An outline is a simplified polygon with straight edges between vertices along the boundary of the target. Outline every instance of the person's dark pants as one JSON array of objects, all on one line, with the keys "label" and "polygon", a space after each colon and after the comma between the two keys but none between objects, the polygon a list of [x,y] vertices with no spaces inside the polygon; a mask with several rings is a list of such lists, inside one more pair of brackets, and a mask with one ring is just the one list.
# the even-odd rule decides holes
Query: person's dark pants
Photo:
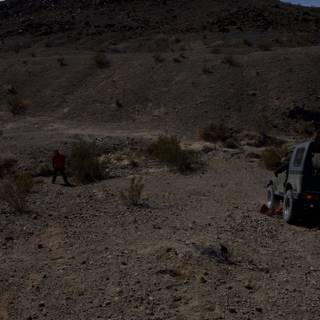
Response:
[{"label": "person's dark pants", "polygon": [[65,184],[67,185],[71,185],[70,184],[65,173],[65,169],[64,168],[58,169],[56,169],[54,168],[52,180],[53,185],[56,181],[57,177],[59,174],[60,173],[63,179]]}]

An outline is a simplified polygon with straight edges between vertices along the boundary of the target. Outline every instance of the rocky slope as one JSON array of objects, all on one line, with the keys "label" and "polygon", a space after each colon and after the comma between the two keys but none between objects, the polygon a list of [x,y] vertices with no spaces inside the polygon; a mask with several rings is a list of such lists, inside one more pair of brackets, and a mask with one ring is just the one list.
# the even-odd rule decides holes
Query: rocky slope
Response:
[{"label": "rocky slope", "polygon": [[0,5],[0,40],[10,40],[13,36],[22,39],[29,38],[33,41],[37,41],[42,38],[54,39],[58,44],[83,43],[90,43],[94,38],[112,44],[139,37],[146,37],[156,34],[184,34],[210,32],[216,32],[227,33],[235,31],[262,31],[266,32],[272,30],[318,32],[320,27],[320,10],[295,7],[283,4],[275,0],[262,1],[258,0],[229,0],[225,1],[219,0],[212,1],[204,0],[197,1],[191,0],[166,1],[168,0],[148,1],[137,0],[127,1],[39,1],[26,0],[24,1],[8,0]]}]

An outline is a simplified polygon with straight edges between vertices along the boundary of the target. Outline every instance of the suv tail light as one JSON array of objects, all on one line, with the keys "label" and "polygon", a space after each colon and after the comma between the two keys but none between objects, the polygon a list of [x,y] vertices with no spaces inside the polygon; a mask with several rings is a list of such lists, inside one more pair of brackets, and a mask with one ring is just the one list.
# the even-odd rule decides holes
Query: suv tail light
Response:
[{"label": "suv tail light", "polygon": [[306,200],[312,201],[316,201],[320,200],[320,196],[315,194],[312,194],[306,193],[303,195],[303,199]]}]

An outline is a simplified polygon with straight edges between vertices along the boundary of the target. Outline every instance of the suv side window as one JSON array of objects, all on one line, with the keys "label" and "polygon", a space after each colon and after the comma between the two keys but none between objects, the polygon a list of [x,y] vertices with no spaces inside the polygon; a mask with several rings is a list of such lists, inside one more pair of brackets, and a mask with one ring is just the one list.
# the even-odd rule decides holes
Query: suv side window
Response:
[{"label": "suv side window", "polygon": [[301,167],[304,157],[305,152],[305,148],[300,148],[296,151],[293,163],[294,168],[295,167]]}]

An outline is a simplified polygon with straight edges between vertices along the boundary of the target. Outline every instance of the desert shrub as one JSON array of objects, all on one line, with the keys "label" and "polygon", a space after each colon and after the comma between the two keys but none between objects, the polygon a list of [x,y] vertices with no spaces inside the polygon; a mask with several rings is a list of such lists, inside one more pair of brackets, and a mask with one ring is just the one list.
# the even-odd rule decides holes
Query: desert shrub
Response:
[{"label": "desert shrub", "polygon": [[111,66],[111,64],[109,60],[108,60],[106,56],[103,52],[99,52],[95,54],[94,58],[93,58],[95,63],[98,68],[107,68]]},{"label": "desert shrub", "polygon": [[210,142],[214,142],[212,143],[223,141],[221,142],[227,141],[230,137],[231,139],[231,130],[223,124],[210,124],[210,125],[200,130],[200,137],[205,141]]},{"label": "desert shrub", "polygon": [[264,166],[267,170],[272,170],[272,171],[276,169],[280,166],[281,163],[281,159],[285,156],[288,151],[288,146],[284,146],[280,148],[271,147],[264,150],[261,155],[262,162]]},{"label": "desert shrub", "polygon": [[133,177],[130,182],[130,184],[128,188],[120,192],[120,198],[125,205],[130,206],[138,206],[141,202],[142,195],[144,187],[141,176],[140,178]]},{"label": "desert shrub", "polygon": [[315,127],[314,123],[306,121],[301,121],[297,123],[295,127],[295,131],[300,135],[304,137],[308,138],[312,137],[315,133],[316,130]]},{"label": "desert shrub", "polygon": [[13,177],[8,178],[0,180],[0,201],[4,202],[11,208],[18,212],[25,212],[27,208],[27,199],[34,185],[32,177],[28,174],[20,174]]},{"label": "desert shrub", "polygon": [[235,149],[239,148],[239,144],[237,140],[233,138],[229,138],[231,139],[227,139],[223,144],[224,147],[230,149]]},{"label": "desert shrub", "polygon": [[73,175],[81,182],[86,183],[95,181],[104,178],[107,164],[100,161],[97,147],[94,142],[89,142],[82,140],[73,144],[70,157],[68,161],[68,164]]},{"label": "desert shrub", "polygon": [[272,120],[269,115],[269,114],[264,112],[260,112],[255,116],[254,121],[254,127],[255,131],[261,135],[268,135],[268,134],[272,128]]},{"label": "desert shrub", "polygon": [[51,177],[53,173],[53,169],[52,168],[49,164],[50,163],[47,163],[43,164],[39,167],[37,172],[36,175],[40,177]]},{"label": "desert shrub", "polygon": [[132,168],[138,168],[140,165],[139,161],[137,157],[137,154],[133,153],[130,153],[128,156],[128,160],[131,167]]},{"label": "desert shrub", "polygon": [[16,166],[17,162],[17,159],[10,155],[8,155],[4,154],[0,156],[0,178],[4,177],[9,174],[11,174]]},{"label": "desert shrub", "polygon": [[191,171],[195,170],[203,165],[198,152],[191,150],[186,150],[181,148],[180,142],[178,138],[174,136],[159,136],[157,140],[152,143],[149,148],[149,153],[154,157],[160,161],[168,165],[176,168],[180,172],[184,172]]},{"label": "desert shrub", "polygon": [[239,67],[240,65],[240,63],[233,58],[235,57],[230,56],[226,56],[222,59],[222,63],[228,65],[235,67]]},{"label": "desert shrub", "polygon": [[30,104],[27,100],[19,98],[20,97],[14,96],[12,96],[7,99],[7,103],[9,111],[14,115],[17,115],[25,113],[28,108]]}]

